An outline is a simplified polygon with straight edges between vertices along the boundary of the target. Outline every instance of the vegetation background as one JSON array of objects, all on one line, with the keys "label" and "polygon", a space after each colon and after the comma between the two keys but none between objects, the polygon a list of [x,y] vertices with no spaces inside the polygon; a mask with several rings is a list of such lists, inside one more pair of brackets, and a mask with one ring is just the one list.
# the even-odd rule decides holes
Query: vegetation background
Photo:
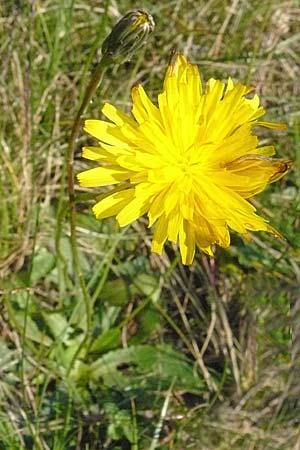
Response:
[{"label": "vegetation background", "polygon": [[[299,314],[300,254],[299,208],[300,6],[298,1],[144,0],[143,4],[128,0],[2,0],[0,24],[0,218],[0,296],[0,449],[75,450],[151,450],[160,449],[227,450],[300,450],[300,336]],[[154,102],[160,90],[171,51],[175,48],[185,53],[190,61],[199,65],[203,79],[229,77],[254,85],[268,111],[267,120],[284,121],[289,125],[287,132],[260,130],[262,143],[275,143],[279,157],[290,158],[295,162],[289,174],[255,199],[255,205],[286,238],[282,240],[256,233],[251,243],[233,235],[229,251],[217,249],[214,260],[198,252],[193,267],[183,267],[179,261],[177,249],[169,244],[162,258],[150,252],[151,231],[143,220],[121,231],[114,220],[96,221],[91,212],[94,192],[77,188],[77,233],[81,267],[88,287],[92,317],[88,324],[83,300],[71,263],[65,157],[70,128],[92,70],[99,59],[101,43],[117,20],[131,8],[147,8],[155,18],[156,30],[147,43],[128,63],[109,71],[89,108],[88,117],[99,118],[101,106],[107,100],[129,113],[131,104],[130,89],[135,83],[142,83]],[[90,166],[80,156],[80,147],[90,139],[82,132],[76,155],[76,172]],[[88,344],[80,345],[86,335]]]}]

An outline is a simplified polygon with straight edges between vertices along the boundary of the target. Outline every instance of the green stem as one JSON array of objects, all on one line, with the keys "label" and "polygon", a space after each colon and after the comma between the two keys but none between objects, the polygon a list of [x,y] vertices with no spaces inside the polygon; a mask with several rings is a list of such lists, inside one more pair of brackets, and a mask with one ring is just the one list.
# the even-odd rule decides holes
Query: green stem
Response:
[{"label": "green stem", "polygon": [[112,63],[110,59],[103,57],[93,73],[91,80],[86,90],[85,96],[77,113],[71,131],[66,158],[67,162],[68,188],[69,199],[70,223],[70,235],[71,249],[74,268],[77,279],[78,279],[84,302],[86,313],[86,330],[85,335],[72,359],[67,372],[69,374],[77,357],[88,340],[90,331],[91,321],[91,304],[89,295],[82,270],[81,269],[76,233],[76,216],[75,193],[74,180],[75,182],[74,171],[74,158],[76,141],[81,130],[81,117],[85,112],[87,107],[97,88],[102,81],[104,75],[107,69]]}]

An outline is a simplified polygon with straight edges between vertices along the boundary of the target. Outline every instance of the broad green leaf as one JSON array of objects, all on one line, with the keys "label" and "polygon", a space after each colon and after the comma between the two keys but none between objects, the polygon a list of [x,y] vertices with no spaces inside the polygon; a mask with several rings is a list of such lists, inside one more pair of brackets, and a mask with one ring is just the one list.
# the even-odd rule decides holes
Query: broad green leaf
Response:
[{"label": "broad green leaf", "polygon": [[121,336],[121,331],[119,328],[115,327],[116,328],[112,328],[105,331],[96,338],[91,346],[90,352],[99,352],[103,353],[113,349],[117,347],[119,344]]},{"label": "broad green leaf", "polygon": [[68,345],[69,336],[74,330],[69,324],[66,318],[63,314],[54,312],[55,313],[43,312],[42,315],[52,334],[54,338],[59,340],[67,345]]},{"label": "broad green leaf", "polygon": [[[25,334],[26,338],[38,343],[42,345],[49,346],[53,343],[49,336],[47,336],[44,332],[39,329],[37,325],[30,316],[27,316],[26,321],[26,332]],[[15,311],[14,314],[14,318],[13,320],[18,324],[19,328],[23,331],[25,321],[24,320],[24,312],[22,311]]]},{"label": "broad green leaf", "polygon": [[124,280],[121,278],[114,280],[106,282],[101,293],[101,300],[111,305],[118,306],[122,306],[128,303],[130,299],[130,295],[128,287]]},{"label": "broad green leaf", "polygon": [[124,435],[128,440],[129,442],[133,442],[134,435],[133,434],[132,420],[129,411],[123,409],[119,409],[119,408],[116,404],[109,402],[104,405],[105,411],[110,420],[108,428],[108,434],[111,439],[116,440],[121,439]]},{"label": "broad green leaf", "polygon": [[145,273],[140,273],[134,278],[132,288],[132,292],[135,293],[135,292],[141,294],[141,293],[146,296],[150,296],[153,295],[158,288],[158,279],[156,276]]},{"label": "broad green leaf", "polygon": [[55,256],[51,253],[45,248],[41,248],[35,256],[33,261],[31,273],[27,275],[30,276],[30,285],[34,285],[44,278],[52,271],[55,266]]},{"label": "broad green leaf", "polygon": [[133,345],[142,344],[140,343],[146,342],[147,338],[153,334],[161,324],[162,318],[161,314],[157,313],[159,312],[153,308],[152,304],[145,307],[138,315],[136,319],[138,324],[137,330],[134,335],[130,340],[130,344]]},{"label": "broad green leaf", "polygon": [[[78,372],[77,376],[96,381],[100,378],[103,378],[105,384],[112,386],[116,384],[127,384],[126,374],[131,373],[131,381],[128,382],[132,384],[134,375],[143,374],[149,378],[153,377],[158,380],[167,380],[172,381],[175,377],[177,384],[187,388],[199,389],[202,385],[202,380],[194,369],[192,364],[181,354],[170,347],[165,345],[154,347],[147,345],[139,345],[112,351],[104,355],[89,366],[82,366]],[[126,373],[124,377],[122,369],[126,365]]]}]

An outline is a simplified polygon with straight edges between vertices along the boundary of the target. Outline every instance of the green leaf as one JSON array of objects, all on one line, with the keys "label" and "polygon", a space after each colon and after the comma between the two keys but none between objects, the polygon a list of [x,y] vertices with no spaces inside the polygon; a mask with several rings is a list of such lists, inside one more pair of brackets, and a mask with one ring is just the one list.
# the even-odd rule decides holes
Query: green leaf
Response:
[{"label": "green leaf", "polygon": [[110,420],[109,419],[108,434],[109,437],[114,440],[118,440],[125,436],[129,442],[133,442],[134,435],[133,431],[132,422],[131,416],[129,412],[123,409],[119,409],[117,405],[113,403],[109,402],[104,405],[105,411]]},{"label": "green leaf", "polygon": [[96,338],[91,347],[90,351],[93,352],[99,352],[103,353],[113,349],[117,347],[119,345],[121,337],[121,331],[119,328],[115,327],[105,331],[99,336]]},{"label": "green leaf", "polygon": [[68,342],[70,334],[74,331],[73,329],[69,324],[65,317],[60,313],[54,312],[55,313],[43,312],[42,315],[52,334],[55,339],[59,339],[59,340],[67,345],[68,345]]},{"label": "green leaf", "polygon": [[159,314],[157,310],[153,309],[151,304],[145,307],[139,314],[136,320],[138,324],[137,330],[133,337],[129,340],[131,345],[135,345],[140,344],[146,341],[157,329],[161,325],[162,317],[160,313]]},{"label": "green leaf", "polygon": [[35,285],[41,280],[45,278],[53,269],[55,266],[55,256],[51,253],[45,248],[41,248],[35,256],[33,261],[32,268],[30,275],[30,279],[31,285]]},{"label": "green leaf", "polygon": [[121,278],[114,280],[106,282],[101,293],[101,299],[105,302],[115,306],[122,306],[128,303],[130,299],[130,295],[128,287],[124,280]]},{"label": "green leaf", "polygon": [[[166,380],[170,382],[176,377],[176,383],[188,389],[192,388],[197,390],[202,387],[202,380],[194,369],[192,364],[181,354],[170,347],[165,345],[154,347],[147,345],[139,345],[112,351],[104,355],[89,366],[82,366],[77,375],[81,377],[87,377],[91,380],[95,381],[102,377],[105,384],[112,386],[118,384],[126,385],[127,383],[132,384],[133,380],[133,376],[138,376],[145,373],[147,378],[152,378],[156,380]],[[121,368],[126,366],[125,375]],[[129,380],[127,380],[127,373],[131,374]]]},{"label": "green leaf", "polygon": [[[38,343],[46,346],[50,346],[52,343],[52,341],[49,336],[46,335],[45,332],[41,331],[31,317],[27,315],[26,322],[26,327],[25,334],[26,338]],[[14,317],[13,319],[17,325],[22,331],[23,332],[25,320],[25,315],[23,311],[15,311],[14,313]]]},{"label": "green leaf", "polygon": [[139,273],[134,279],[132,291],[133,293],[137,293],[141,294],[141,293],[146,296],[151,296],[155,293],[158,288],[158,280],[156,276],[145,273]]}]

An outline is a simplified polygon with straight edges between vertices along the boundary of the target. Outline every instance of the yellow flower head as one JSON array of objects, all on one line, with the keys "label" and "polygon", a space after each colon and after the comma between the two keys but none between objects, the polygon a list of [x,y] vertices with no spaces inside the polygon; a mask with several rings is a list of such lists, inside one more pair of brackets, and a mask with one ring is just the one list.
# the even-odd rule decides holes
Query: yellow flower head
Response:
[{"label": "yellow flower head", "polygon": [[101,166],[79,173],[78,179],[81,186],[90,187],[103,186],[115,184],[116,187],[100,196],[93,210],[98,219],[115,216],[120,226],[125,226],[147,213],[150,226],[155,225],[152,247],[153,251],[161,254],[166,240],[179,244],[183,264],[193,263],[196,245],[211,256],[213,244],[227,248],[230,243],[229,228],[248,238],[248,230],[257,231],[261,230],[279,235],[264,219],[255,214],[255,208],[247,199],[264,190],[267,184],[277,180],[286,173],[290,165],[289,161],[270,158],[276,152],[272,146],[258,146],[258,138],[252,132],[252,128],[258,125],[272,128],[283,129],[285,125],[258,121],[265,111],[259,104],[259,97],[255,94],[250,100],[245,96],[254,89],[240,83],[234,84],[230,78],[227,83],[211,78],[203,89],[197,66],[188,63],[183,55],[177,53],[167,70],[162,93],[158,97],[158,106],[153,105],[141,85],[132,89],[132,118],[110,104],[105,104],[102,111],[111,122],[99,120],[86,120],[84,129],[99,141],[99,147],[83,147],[83,157],[102,162]]}]

